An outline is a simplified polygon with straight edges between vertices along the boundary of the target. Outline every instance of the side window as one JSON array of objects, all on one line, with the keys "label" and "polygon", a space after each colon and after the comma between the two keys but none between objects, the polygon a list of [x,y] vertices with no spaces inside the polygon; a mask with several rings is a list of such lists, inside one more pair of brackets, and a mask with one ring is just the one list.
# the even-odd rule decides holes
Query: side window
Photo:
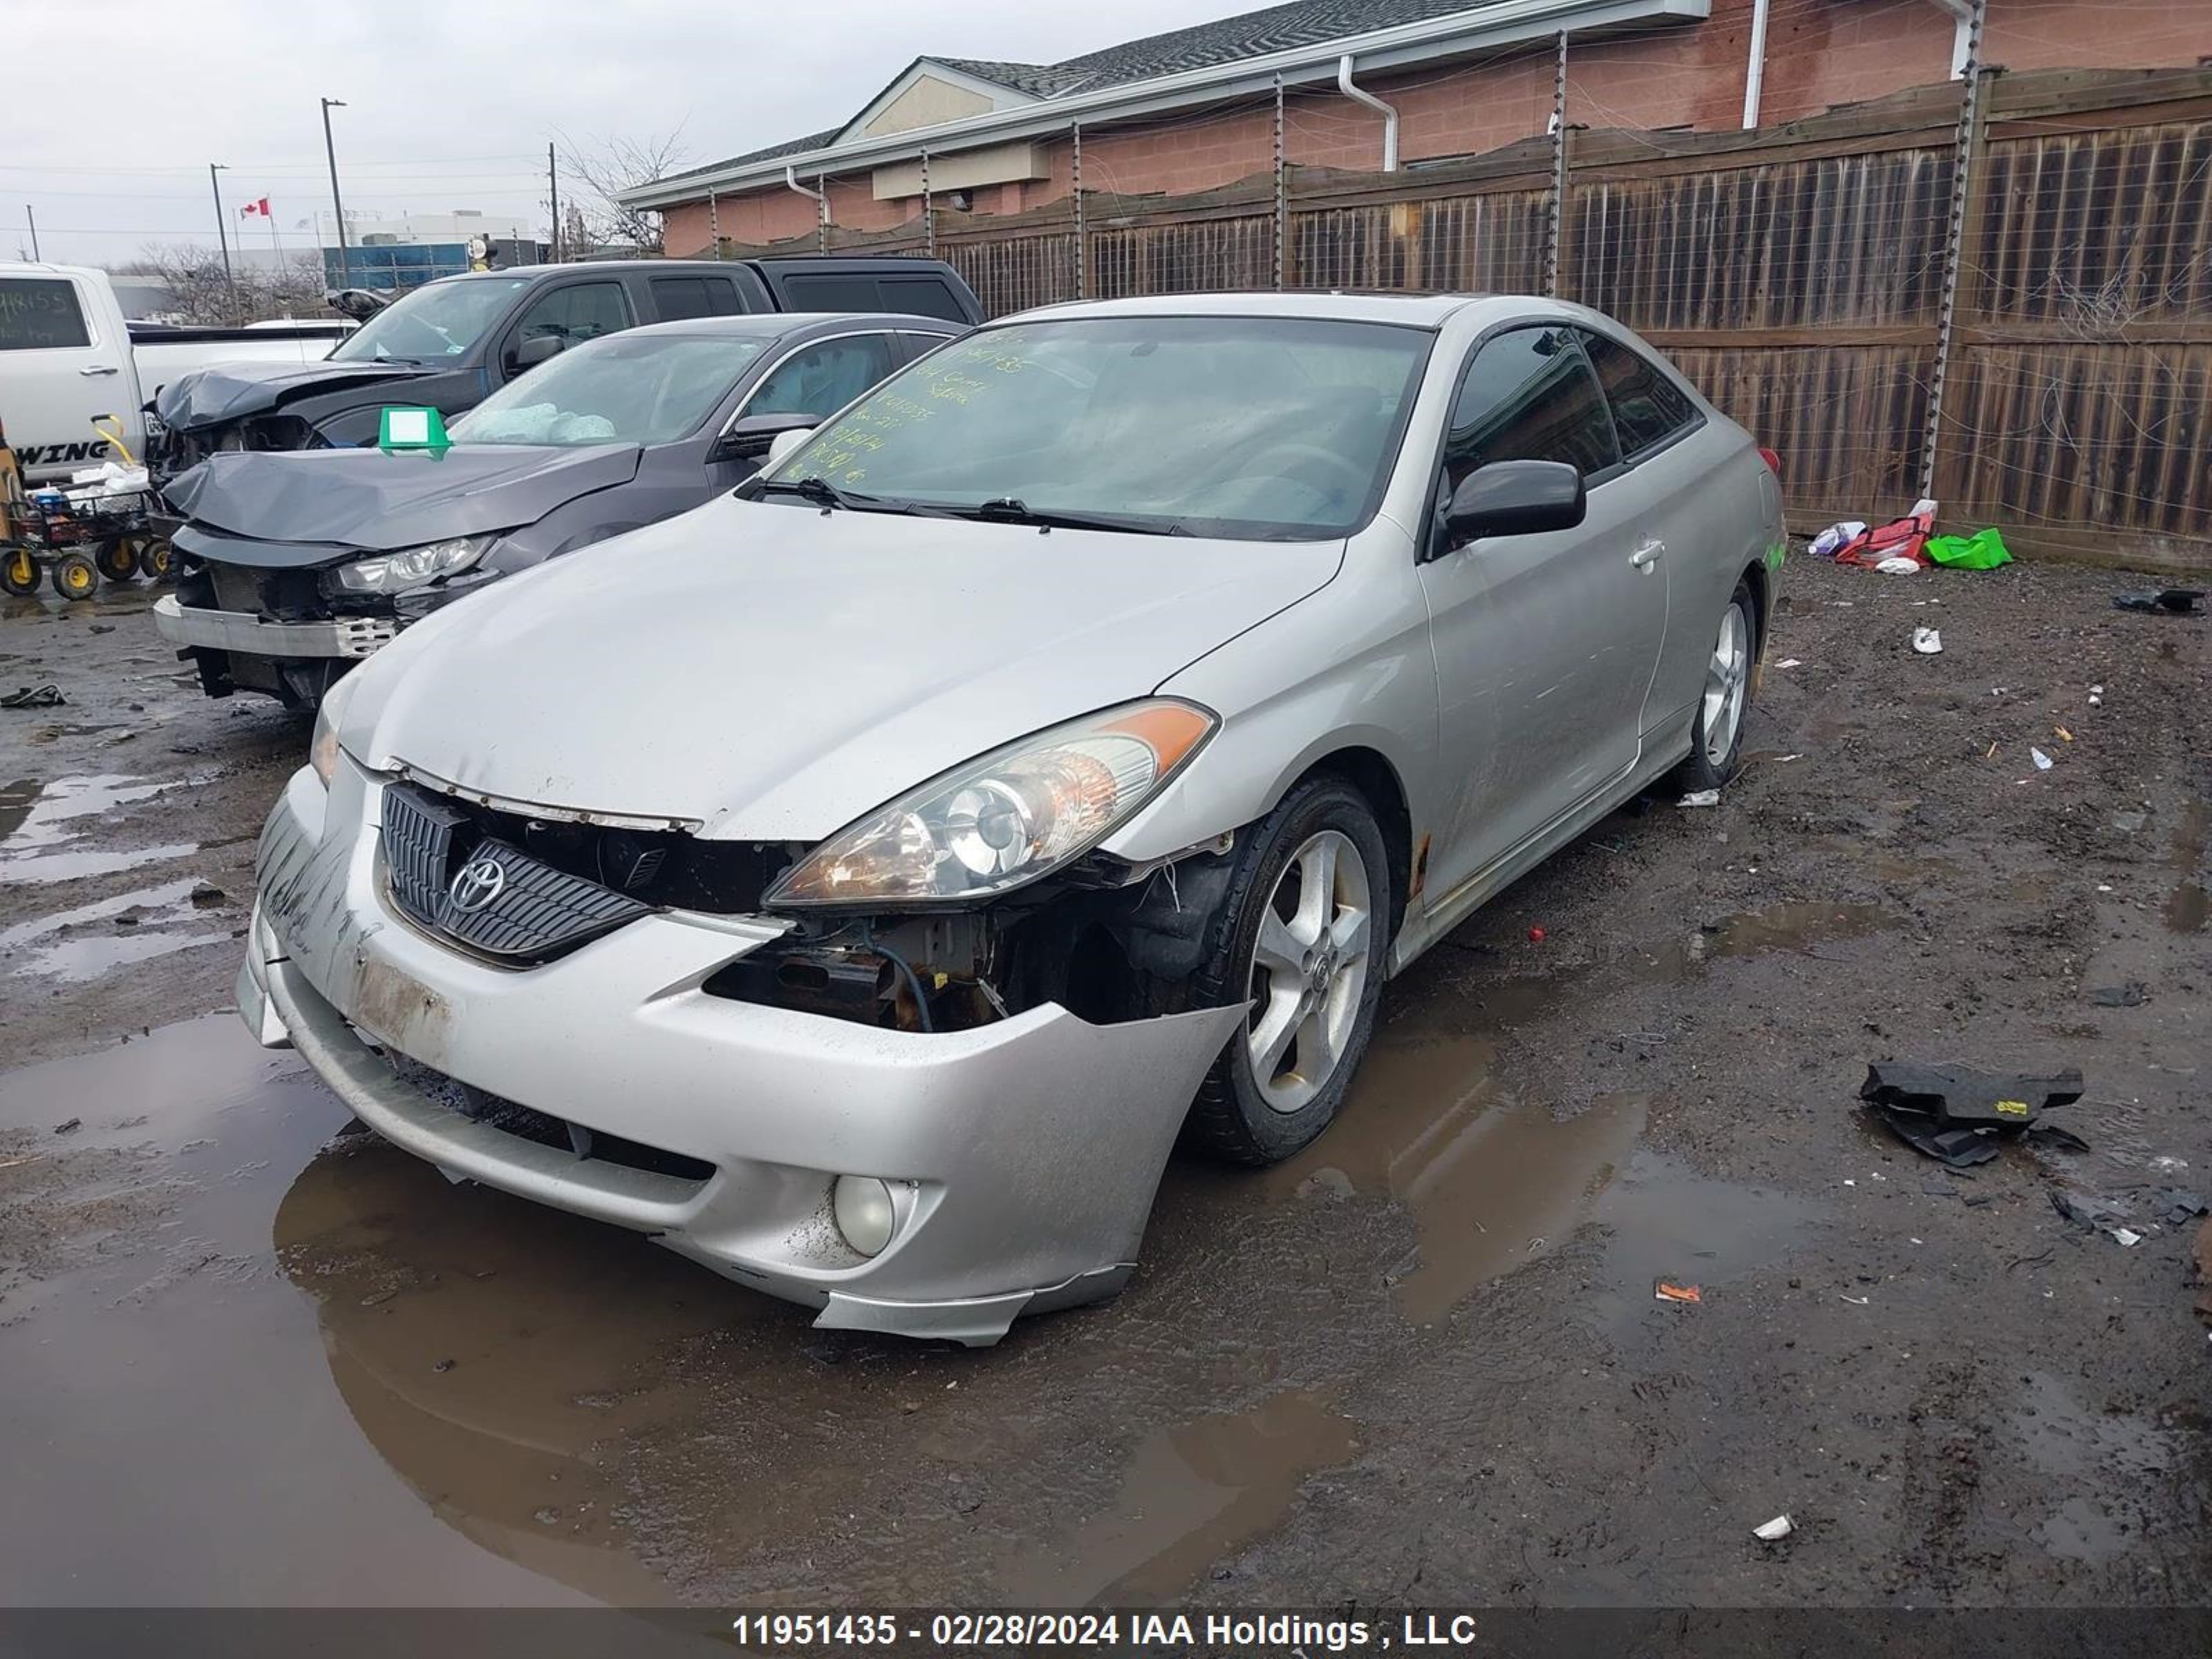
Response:
[{"label": "side window", "polygon": [[1482,345],[1465,374],[1455,404],[1445,452],[1447,489],[1455,489],[1471,471],[1489,462],[1515,459],[1565,461],[1589,475],[1613,467],[1620,459],[1613,423],[1599,384],[1570,328],[1519,329],[1497,337]]},{"label": "side window", "polygon": [[724,277],[693,275],[651,277],[650,289],[659,321],[673,321],[704,317],[739,314],[740,309],[732,282]]},{"label": "side window", "polygon": [[73,282],[67,278],[0,278],[0,351],[82,347],[90,344],[89,327]]},{"label": "side window", "polygon": [[825,416],[844,406],[889,374],[893,363],[890,340],[886,334],[871,333],[826,340],[801,348],[769,374],[741,410],[744,415],[799,414]]},{"label": "side window", "polygon": [[880,283],[882,309],[894,313],[926,316],[966,323],[967,313],[947,283],[937,276],[887,276]]},{"label": "side window", "polygon": [[617,281],[580,283],[555,289],[530,304],[520,319],[514,338],[519,342],[545,335],[560,339],[570,346],[628,329],[634,322],[627,296]]},{"label": "side window", "polygon": [[787,275],[782,283],[785,308],[793,312],[857,313],[881,310],[876,278],[848,274]]},{"label": "side window", "polygon": [[1692,424],[1698,416],[1695,407],[1665,372],[1635,351],[1607,337],[1586,331],[1578,331],[1610,404],[1623,451],[1631,459],[1672,438]]}]

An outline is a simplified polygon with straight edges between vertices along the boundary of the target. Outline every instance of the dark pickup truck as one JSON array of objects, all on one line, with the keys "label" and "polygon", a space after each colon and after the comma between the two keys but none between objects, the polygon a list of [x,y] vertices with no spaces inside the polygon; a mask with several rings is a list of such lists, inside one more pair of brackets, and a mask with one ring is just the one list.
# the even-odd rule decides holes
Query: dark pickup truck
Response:
[{"label": "dark pickup truck", "polygon": [[641,259],[526,267],[446,277],[423,285],[374,314],[323,360],[306,365],[240,363],[191,372],[161,389],[152,410],[149,443],[157,485],[216,452],[291,450],[374,443],[386,406],[435,407],[448,416],[467,410],[513,378],[571,345],[646,324],[757,312],[854,312],[919,314],[972,325],[983,319],[976,296],[956,270],[939,260],[883,257],[692,261]]}]

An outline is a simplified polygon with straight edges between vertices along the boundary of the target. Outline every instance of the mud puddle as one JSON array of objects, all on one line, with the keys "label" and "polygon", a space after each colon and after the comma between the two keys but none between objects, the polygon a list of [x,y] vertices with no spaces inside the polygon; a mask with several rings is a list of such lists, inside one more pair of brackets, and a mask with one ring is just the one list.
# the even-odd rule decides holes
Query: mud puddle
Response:
[{"label": "mud puddle", "polygon": [[[120,967],[206,945],[226,944],[234,937],[228,929],[214,930],[206,924],[205,908],[192,902],[196,879],[186,878],[32,919],[0,931],[0,959],[14,958],[13,971],[28,976],[56,979],[66,983],[87,982]],[[83,931],[94,928],[112,929],[94,933]]]},{"label": "mud puddle", "polygon": [[76,821],[100,816],[204,780],[187,779],[149,781],[131,775],[102,774],[59,778],[46,785],[27,780],[11,784],[0,795],[0,861],[9,862],[79,837],[87,828]]},{"label": "mud puddle", "polygon": [[15,1269],[0,1285],[0,1436],[8,1448],[9,1478],[0,1484],[0,1603],[13,1605],[389,1604],[400,1584],[408,1603],[573,1603],[574,1592],[476,1547],[434,1518],[364,1440],[331,1375],[313,1305],[277,1270],[270,1226],[287,1187],[348,1115],[291,1056],[258,1049],[229,1014],[215,1014],[88,1056],[24,1068],[0,1078],[0,1259]]},{"label": "mud puddle", "polygon": [[1656,1283],[1696,1287],[1701,1297],[1737,1279],[1771,1266],[1792,1252],[1826,1212],[1818,1202],[1771,1188],[1733,1183],[1705,1176],[1680,1161],[1648,1149],[1638,1150],[1595,1202],[1591,1218],[1604,1231],[1598,1277],[1601,1283],[1589,1309],[1616,1346],[1663,1321],[1681,1316],[1686,1310],[1657,1298]]},{"label": "mud puddle", "polygon": [[37,857],[0,854],[0,868],[8,882],[45,884],[113,873],[191,856],[202,850],[200,843],[189,842],[113,851],[88,850],[52,854]]},{"label": "mud puddle", "polygon": [[1010,1605],[1152,1605],[1176,1598],[1203,1577],[1211,1565],[1275,1527],[1291,1507],[1307,1476],[1349,1462],[1358,1446],[1357,1425],[1309,1392],[1285,1389],[1242,1413],[1212,1413],[1149,1436],[1132,1456],[1115,1504],[1059,1545],[1028,1546],[1011,1553],[997,1572],[1000,1599]]}]

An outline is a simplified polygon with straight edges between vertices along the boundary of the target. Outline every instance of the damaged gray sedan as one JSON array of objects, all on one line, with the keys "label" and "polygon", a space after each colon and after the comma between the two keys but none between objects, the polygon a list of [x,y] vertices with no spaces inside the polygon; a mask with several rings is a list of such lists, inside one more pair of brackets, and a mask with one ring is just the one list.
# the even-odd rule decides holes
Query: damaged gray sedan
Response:
[{"label": "damaged gray sedan", "polygon": [[313,748],[265,827],[240,1011],[264,1042],[293,1043],[366,1122],[449,1173],[619,1224],[844,1327],[988,1344],[1021,1315],[1110,1297],[1130,1276],[1163,1165],[1177,1139],[1247,1164],[1285,1158],[1328,1127],[1369,1042],[1382,985],[1504,884],[1664,773],[1696,789],[1724,781],[1741,743],[1783,537],[1775,463],[1637,338],[1596,313],[1532,299],[1218,295],[1060,307],[984,328],[890,378],[727,499],[507,581],[502,603],[435,612],[332,689]]}]

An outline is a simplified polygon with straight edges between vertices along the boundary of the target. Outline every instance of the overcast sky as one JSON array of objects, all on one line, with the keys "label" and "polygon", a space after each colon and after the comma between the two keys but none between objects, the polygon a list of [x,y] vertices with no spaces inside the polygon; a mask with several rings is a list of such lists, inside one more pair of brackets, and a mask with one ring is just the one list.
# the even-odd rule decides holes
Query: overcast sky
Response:
[{"label": "overcast sky", "polygon": [[5,148],[0,148],[0,258],[28,251],[26,204],[35,212],[43,257],[68,263],[121,264],[149,241],[215,243],[207,164],[222,161],[225,217],[233,234],[265,250],[271,222],[238,217],[239,204],[267,195],[278,235],[305,251],[331,208],[318,99],[345,100],[332,114],[343,192],[350,218],[475,208],[522,227],[544,226],[544,145],[554,137],[660,134],[681,123],[687,161],[696,165],[831,125],[854,112],[916,54],[1048,62],[1159,31],[1255,9],[1261,0],[845,0],[835,4],[750,0],[4,0],[5,34],[15,63],[6,78]]}]

